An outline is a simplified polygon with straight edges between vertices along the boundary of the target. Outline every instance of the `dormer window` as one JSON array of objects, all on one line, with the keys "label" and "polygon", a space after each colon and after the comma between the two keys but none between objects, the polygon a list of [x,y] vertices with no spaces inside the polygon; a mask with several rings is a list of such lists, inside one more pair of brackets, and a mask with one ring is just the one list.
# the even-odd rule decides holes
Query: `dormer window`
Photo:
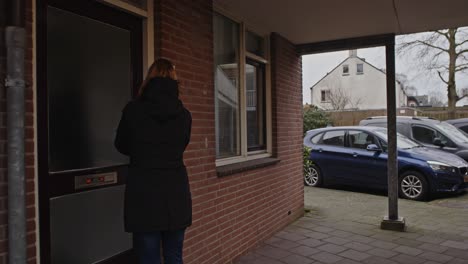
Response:
[{"label": "dormer window", "polygon": [[362,63],[358,63],[357,66],[357,72],[355,73],[359,74],[363,74],[364,72],[363,65]]},{"label": "dormer window", "polygon": [[349,75],[349,65],[343,65],[343,75]]}]

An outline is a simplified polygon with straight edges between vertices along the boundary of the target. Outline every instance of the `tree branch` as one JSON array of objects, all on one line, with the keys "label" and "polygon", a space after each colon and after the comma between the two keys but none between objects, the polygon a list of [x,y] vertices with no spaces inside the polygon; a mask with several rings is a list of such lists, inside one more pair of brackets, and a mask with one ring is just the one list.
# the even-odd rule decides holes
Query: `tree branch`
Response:
[{"label": "tree branch", "polygon": [[435,31],[434,32],[439,34],[443,36],[448,40],[449,40],[449,37],[448,32],[443,32],[439,30]]},{"label": "tree branch", "polygon": [[448,81],[447,81],[442,77],[442,73],[439,71],[437,71],[439,77],[444,83],[448,85]]},{"label": "tree branch", "polygon": [[456,53],[457,57],[458,56],[464,53],[468,53],[468,49],[463,49],[465,50],[462,50]]},{"label": "tree branch", "polygon": [[430,43],[424,41],[418,40],[416,41],[414,42],[416,42],[429,47],[440,50],[444,52],[450,53],[449,52],[449,50],[441,48],[442,47],[438,47]]},{"label": "tree branch", "polygon": [[456,46],[457,47],[463,45],[463,44],[468,43],[468,39],[465,40],[460,43],[456,43],[455,47]]},{"label": "tree branch", "polygon": [[468,67],[462,67],[454,70],[456,71],[454,72],[458,72],[463,71],[468,69]]}]

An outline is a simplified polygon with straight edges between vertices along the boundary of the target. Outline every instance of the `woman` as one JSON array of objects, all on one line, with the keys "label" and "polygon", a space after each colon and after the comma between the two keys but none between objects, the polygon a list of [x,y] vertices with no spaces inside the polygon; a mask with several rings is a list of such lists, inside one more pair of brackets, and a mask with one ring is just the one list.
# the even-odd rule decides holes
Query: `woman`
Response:
[{"label": "woman", "polygon": [[161,263],[160,246],[162,246],[165,264],[183,264],[182,255],[183,244],[185,229],[192,223],[192,210],[191,197],[186,169],[183,162],[183,153],[190,139],[191,125],[191,115],[178,98],[178,85],[175,68],[168,59],[158,59],[150,68],[146,78],[141,87],[137,98],[125,106],[115,140],[115,146],[120,153],[130,156],[130,164],[125,193],[124,212],[125,231],[133,233],[134,249],[141,264],[152,264]]}]

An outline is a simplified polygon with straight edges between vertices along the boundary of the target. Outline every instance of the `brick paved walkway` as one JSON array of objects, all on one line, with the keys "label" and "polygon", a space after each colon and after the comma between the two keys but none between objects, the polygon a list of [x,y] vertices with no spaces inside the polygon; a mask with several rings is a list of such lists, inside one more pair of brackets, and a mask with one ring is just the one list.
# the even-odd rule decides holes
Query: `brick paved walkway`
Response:
[{"label": "brick paved walkway", "polygon": [[407,219],[408,227],[407,232],[400,232],[384,231],[379,228],[380,221],[385,213],[387,200],[384,196],[338,190],[310,188],[306,186],[305,197],[305,205],[312,210],[305,216],[283,230],[249,253],[239,258],[235,264],[271,264],[288,263],[293,264],[326,263],[349,264],[357,263],[376,264],[408,264],[463,263],[468,264],[468,210],[466,206],[468,202],[468,195],[438,199],[430,202],[414,202],[400,199],[400,207],[401,215]]}]

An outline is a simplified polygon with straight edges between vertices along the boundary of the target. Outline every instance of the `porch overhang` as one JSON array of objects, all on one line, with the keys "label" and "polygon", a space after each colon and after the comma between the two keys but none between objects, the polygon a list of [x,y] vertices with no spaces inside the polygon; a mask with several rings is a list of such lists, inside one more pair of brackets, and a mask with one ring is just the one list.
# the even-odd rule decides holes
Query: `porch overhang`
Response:
[{"label": "porch overhang", "polygon": [[236,18],[242,19],[248,28],[266,33],[275,31],[295,44],[303,44],[342,39],[389,34],[399,35],[455,27],[468,26],[468,17],[465,12],[468,8],[468,1],[464,0],[364,0],[349,1],[339,0],[243,0],[232,1],[228,0],[216,0],[215,7]]}]

